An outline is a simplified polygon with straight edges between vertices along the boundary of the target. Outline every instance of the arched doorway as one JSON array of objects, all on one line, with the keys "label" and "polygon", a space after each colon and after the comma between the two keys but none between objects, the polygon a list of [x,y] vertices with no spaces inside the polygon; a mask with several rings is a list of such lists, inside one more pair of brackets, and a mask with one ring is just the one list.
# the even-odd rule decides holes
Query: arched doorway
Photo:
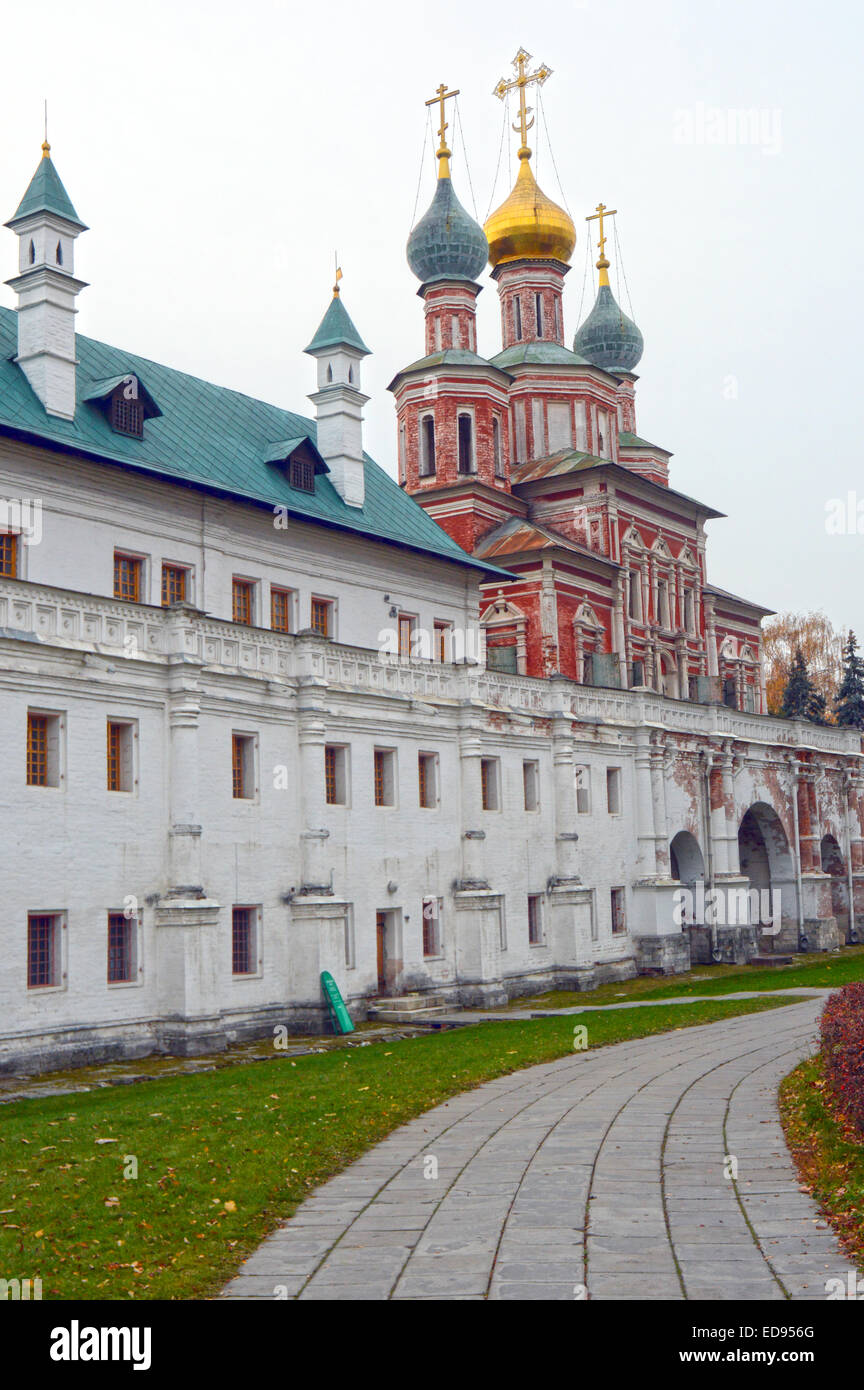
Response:
[{"label": "arched doorway", "polygon": [[705,872],[703,856],[697,840],[690,832],[682,830],[676,834],[670,843],[670,869],[671,877],[676,880],[693,895],[693,906],[685,915],[683,927],[702,924],[704,920],[704,900],[697,896],[697,885],[704,887]]},{"label": "arched doorway", "polygon": [[849,901],[847,871],[842,852],[838,842],[834,836],[826,833],[821,842],[821,867],[823,872],[831,876],[831,892],[832,912],[843,940],[850,941],[849,924]]},{"label": "arched doorway", "polygon": [[[751,892],[755,889],[760,894],[751,907],[751,921],[773,929],[775,908],[779,903],[781,928],[794,930],[795,944],[798,936],[798,905],[795,863],[783,825],[776,811],[766,803],[756,803],[748,809],[741,821],[738,834],[740,873],[748,879]],[[776,946],[777,938],[775,934],[772,938]]]}]

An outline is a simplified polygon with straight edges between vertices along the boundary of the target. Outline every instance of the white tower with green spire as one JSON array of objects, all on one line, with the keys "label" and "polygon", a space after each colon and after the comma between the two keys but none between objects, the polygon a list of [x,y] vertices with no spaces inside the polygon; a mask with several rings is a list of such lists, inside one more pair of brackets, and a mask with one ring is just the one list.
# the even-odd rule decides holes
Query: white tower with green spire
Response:
[{"label": "white tower with green spire", "polygon": [[77,295],[87,284],[74,276],[74,244],[78,235],[87,229],[78,216],[50,158],[50,146],[46,140],[42,147],[42,159],[13,218],[6,223],[19,238],[19,274],[7,282],[18,295],[18,340],[17,361],[48,414],[70,420],[74,419],[76,400],[76,362],[75,323]]},{"label": "white tower with green spire", "polygon": [[338,271],[330,304],[313,339],[304,351],[318,360],[317,391],[308,397],[316,409],[318,451],[328,465],[330,481],[347,505],[362,509],[365,499],[365,472],[362,438],[362,409],[369,398],[360,391],[360,367],[362,360],[370,351],[363,342],[341,300],[338,282],[342,272]]}]

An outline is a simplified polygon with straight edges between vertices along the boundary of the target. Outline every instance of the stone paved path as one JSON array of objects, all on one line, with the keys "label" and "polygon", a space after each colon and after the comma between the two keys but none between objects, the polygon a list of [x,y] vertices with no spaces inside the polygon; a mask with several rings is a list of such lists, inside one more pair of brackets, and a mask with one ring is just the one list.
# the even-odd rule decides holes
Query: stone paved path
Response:
[{"label": "stone paved path", "polygon": [[[777,1010],[605,1047],[515,1073],[454,1098],[404,1126],[318,1190],[251,1256],[222,1298],[536,1300],[587,1297],[594,1299],[824,1299],[827,1278],[845,1278],[850,1265],[812,1200],[802,1193],[782,1135],[776,1103],[778,1081],[814,1049],[820,998]],[[724,1155],[737,1158],[737,1182],[724,1177]],[[437,1177],[425,1177],[429,1157],[437,1160]]]}]

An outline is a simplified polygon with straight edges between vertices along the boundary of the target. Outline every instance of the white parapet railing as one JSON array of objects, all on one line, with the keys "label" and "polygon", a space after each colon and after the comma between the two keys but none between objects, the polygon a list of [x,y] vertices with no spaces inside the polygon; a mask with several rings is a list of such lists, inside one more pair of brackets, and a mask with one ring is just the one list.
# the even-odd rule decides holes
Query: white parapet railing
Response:
[{"label": "white parapet railing", "polygon": [[290,635],[214,619],[186,604],[160,608],[8,579],[0,579],[0,640],[7,639],[166,664],[180,658],[251,677],[289,681],[316,678],[334,687],[431,702],[465,702],[547,718],[564,709],[581,723],[651,726],[694,735],[853,756],[862,754],[859,731],[740,712],[722,705],[677,700],[642,690],[626,691],[581,685],[562,676],[549,680],[485,669],[469,661],[452,663],[383,654],[377,650],[337,643],[311,633]]}]

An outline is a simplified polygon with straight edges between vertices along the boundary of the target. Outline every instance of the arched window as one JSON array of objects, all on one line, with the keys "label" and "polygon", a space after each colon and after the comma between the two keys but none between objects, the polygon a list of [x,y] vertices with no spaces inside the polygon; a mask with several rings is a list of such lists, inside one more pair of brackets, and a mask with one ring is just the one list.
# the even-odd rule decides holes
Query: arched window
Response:
[{"label": "arched window", "polygon": [[535,309],[536,335],[538,339],[543,338],[543,303],[541,294],[538,292],[534,295],[535,301]]},{"label": "arched window", "polygon": [[56,249],[56,263],[62,266],[63,262],[62,244],[59,240]]},{"label": "arched window", "polygon": [[328,383],[332,383],[333,379],[333,375],[332,364],[328,364],[327,371],[327,379]]},{"label": "arched window", "polygon": [[519,296],[516,296],[514,300],[514,332],[517,340],[522,340],[522,326],[521,303]]},{"label": "arched window", "polygon": [[504,475],[500,417],[495,415],[492,421],[492,430],[494,473],[496,478],[503,478]]},{"label": "arched window", "polygon": [[353,366],[349,365],[348,378],[349,384],[353,384],[354,380],[353,370]]},{"label": "arched window", "polygon": [[421,419],[420,451],[420,477],[434,476],[436,470],[435,443],[435,430],[434,419],[432,415],[426,415]]},{"label": "arched window", "polygon": [[458,472],[464,474],[474,472],[473,449],[473,440],[472,417],[466,413],[459,413],[458,418]]},{"label": "arched window", "polygon": [[33,240],[31,239],[29,247],[29,262],[31,265],[35,263],[36,256],[35,249],[35,245]]}]

